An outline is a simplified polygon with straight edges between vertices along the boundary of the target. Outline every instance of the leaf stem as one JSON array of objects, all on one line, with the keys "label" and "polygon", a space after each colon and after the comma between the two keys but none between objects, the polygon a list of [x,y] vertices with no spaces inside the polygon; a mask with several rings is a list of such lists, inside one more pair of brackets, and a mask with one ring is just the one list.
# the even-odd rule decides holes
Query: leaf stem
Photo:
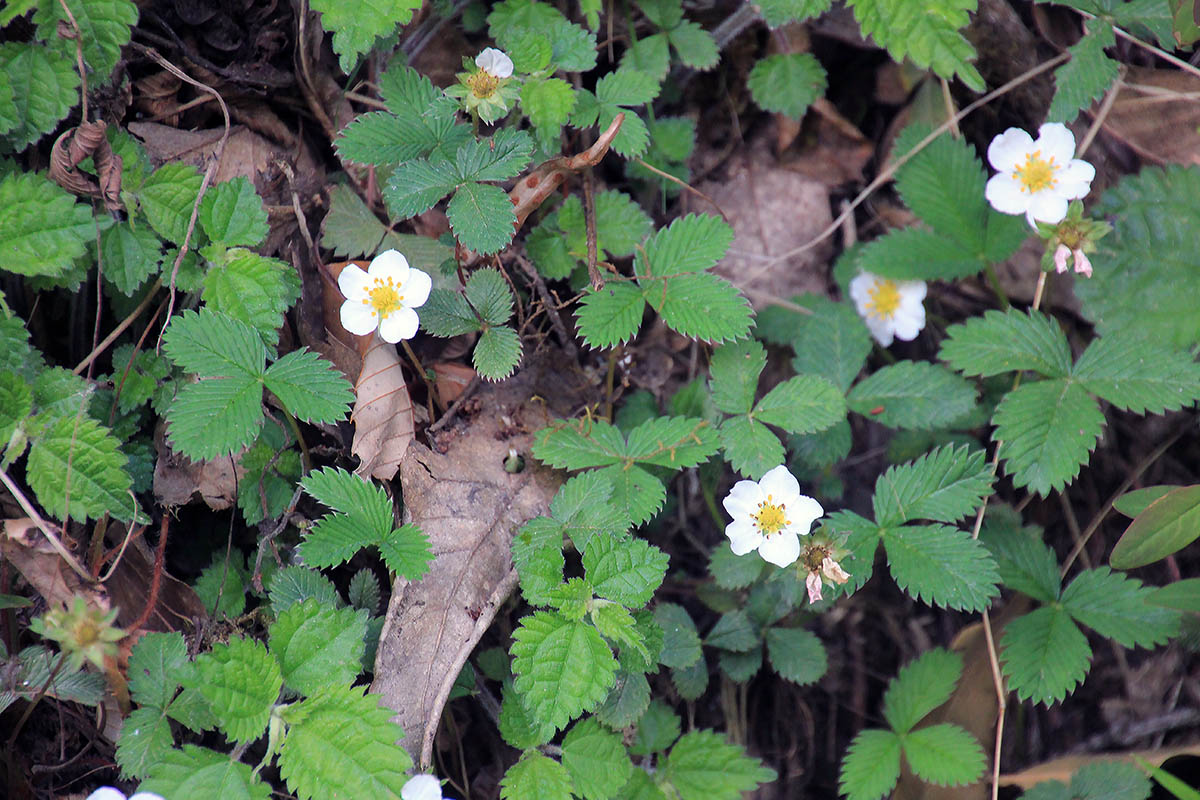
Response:
[{"label": "leaf stem", "polygon": [[1003,289],[993,263],[989,260],[985,266],[985,274],[989,284],[1000,304],[1002,310],[1007,311],[1011,306],[1009,299]]}]

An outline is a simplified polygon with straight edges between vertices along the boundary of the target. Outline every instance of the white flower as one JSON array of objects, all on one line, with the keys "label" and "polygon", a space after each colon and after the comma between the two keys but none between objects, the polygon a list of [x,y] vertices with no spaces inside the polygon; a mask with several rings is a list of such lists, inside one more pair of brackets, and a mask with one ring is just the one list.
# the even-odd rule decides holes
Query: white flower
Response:
[{"label": "white flower", "polygon": [[984,193],[988,201],[997,211],[1008,214],[1024,214],[1032,227],[1036,221],[1052,224],[1060,223],[1067,214],[1069,201],[1086,195],[1095,176],[1095,168],[1086,161],[1074,159],[1075,139],[1070,130],[1062,123],[1048,123],[1040,126],[1036,142],[1023,129],[1011,128],[996,137],[988,147],[988,162],[999,172],[989,179]]},{"label": "white flower", "polygon": [[[85,800],[126,800],[126,795],[122,792],[115,788],[106,786],[96,790],[89,795]],[[128,798],[128,800],[165,800],[161,796],[153,793],[145,792],[138,792]]]},{"label": "white flower", "polygon": [[1071,249],[1065,244],[1059,244],[1054,255],[1054,261],[1058,274],[1066,271],[1068,267],[1068,258],[1073,258],[1075,272],[1080,273],[1088,277],[1092,277],[1092,266],[1082,248]]},{"label": "white flower", "polygon": [[806,579],[806,586],[810,603],[819,602],[822,598],[822,576],[824,581],[833,584],[843,584],[848,581],[850,577],[833,558],[826,556],[817,570],[811,570]]},{"label": "white flower", "polygon": [[475,65],[495,78],[502,79],[512,77],[514,65],[510,57],[499,49],[488,47],[481,52],[475,59]]},{"label": "white flower", "polygon": [[395,250],[387,250],[373,259],[366,271],[352,264],[347,265],[339,274],[338,285],[346,300],[341,307],[340,314],[342,326],[351,333],[357,335],[369,334],[378,327],[380,335],[386,342],[393,343],[414,337],[419,325],[419,317],[413,309],[425,304],[431,289],[431,277],[423,271],[410,267],[404,256]]},{"label": "white flower", "polygon": [[786,567],[795,561],[800,554],[799,535],[808,535],[813,522],[823,515],[823,508],[816,500],[800,494],[798,482],[785,466],[781,465],[767,472],[759,482],[744,480],[736,483],[723,501],[724,508],[734,519],[724,530],[731,543],[731,549],[737,555],[743,555],[756,548],[764,560],[781,567]]},{"label": "white flower", "polygon": [[443,800],[440,781],[434,776],[427,774],[421,774],[412,777],[406,782],[401,791],[401,800]]},{"label": "white flower", "polygon": [[926,295],[926,284],[922,281],[898,281],[879,277],[871,273],[863,272],[850,281],[849,292],[873,337],[884,347],[890,346],[895,338],[907,341],[913,340],[925,325],[925,313],[923,302]]}]

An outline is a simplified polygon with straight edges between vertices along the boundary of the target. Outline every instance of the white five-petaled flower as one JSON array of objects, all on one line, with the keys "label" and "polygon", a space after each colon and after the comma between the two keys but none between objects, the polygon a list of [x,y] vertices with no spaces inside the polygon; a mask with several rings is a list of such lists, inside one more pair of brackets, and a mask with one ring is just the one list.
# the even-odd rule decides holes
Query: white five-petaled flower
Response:
[{"label": "white five-petaled flower", "polygon": [[756,549],[764,560],[781,567],[786,567],[796,560],[800,552],[799,536],[809,534],[812,523],[825,514],[822,506],[815,499],[800,494],[799,484],[783,464],[767,472],[760,481],[743,480],[736,483],[723,501],[723,505],[734,520],[725,528],[725,534],[730,539],[732,551],[739,556]]},{"label": "white five-petaled flower", "polygon": [[1040,126],[1036,142],[1025,130],[1010,128],[996,137],[989,145],[987,154],[989,163],[999,172],[986,183],[985,196],[994,209],[1007,214],[1024,214],[1032,227],[1038,221],[1055,225],[1066,217],[1069,200],[1085,197],[1095,176],[1095,168],[1086,161],[1074,159],[1075,139],[1071,131],[1062,123],[1048,123]]},{"label": "white five-petaled flower", "polygon": [[849,291],[859,313],[863,318],[871,334],[882,347],[890,347],[895,337],[908,342],[913,340],[925,325],[925,313],[923,302],[926,295],[926,284],[922,281],[898,281],[877,276],[871,273],[863,272],[850,281]]},{"label": "white five-petaled flower", "polygon": [[495,78],[502,79],[512,77],[514,65],[510,57],[502,51],[496,48],[489,47],[482,50],[475,60],[475,65]]},{"label": "white five-petaled flower", "polygon": [[346,330],[355,335],[369,334],[378,327],[380,336],[390,344],[414,337],[419,325],[419,317],[414,309],[425,303],[431,290],[431,277],[423,271],[410,267],[405,257],[396,250],[387,250],[374,258],[366,271],[352,264],[346,265],[338,277],[338,285],[346,299],[340,310],[341,323]]},{"label": "white five-petaled flower", "polygon": [[849,580],[850,575],[843,570],[839,563],[827,555],[818,569],[810,571],[806,579],[806,586],[810,603],[819,602],[822,598],[822,587],[823,581],[832,584],[842,584]]},{"label": "white five-petaled flower", "polygon": [[401,793],[402,800],[443,800],[440,781],[434,776],[427,774],[420,774],[414,776],[407,781],[402,788]]},{"label": "white five-petaled flower", "polygon": [[[88,796],[85,800],[126,800],[126,795],[116,788],[104,786],[97,789]],[[128,800],[165,800],[161,796],[153,793],[145,792],[138,792],[128,798]]]}]

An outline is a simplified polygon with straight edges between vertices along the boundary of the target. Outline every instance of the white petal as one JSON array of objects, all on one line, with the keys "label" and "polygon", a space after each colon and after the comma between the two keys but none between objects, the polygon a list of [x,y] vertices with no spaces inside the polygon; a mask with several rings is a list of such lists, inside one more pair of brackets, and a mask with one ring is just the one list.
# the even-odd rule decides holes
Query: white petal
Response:
[{"label": "white petal", "polygon": [[1068,162],[1059,175],[1059,180],[1065,182],[1084,182],[1089,183],[1095,179],[1095,167],[1086,161],[1075,159]]},{"label": "white petal", "polygon": [[985,196],[990,205],[997,211],[1007,214],[1019,214],[1026,212],[1030,196],[1021,191],[1021,185],[1015,177],[1008,173],[998,173],[989,179],[985,188]]},{"label": "white petal", "polygon": [[1039,129],[1039,135],[1037,141],[1033,144],[1035,149],[1040,150],[1042,158],[1050,160],[1059,165],[1065,165],[1074,157],[1075,145],[1075,139],[1073,134],[1063,123],[1045,123]]},{"label": "white petal", "polygon": [[422,270],[412,268],[409,272],[408,281],[400,287],[400,292],[403,296],[403,302],[406,307],[415,308],[422,306],[426,301],[430,293],[432,284],[430,276]]},{"label": "white petal", "polygon": [[806,586],[808,593],[808,599],[810,604],[818,602],[822,599],[821,588],[822,590],[822,581],[820,575],[816,572],[810,572],[806,579]]},{"label": "white petal", "polygon": [[368,268],[368,274],[372,279],[381,280],[385,282],[390,278],[396,285],[402,285],[408,280],[410,268],[406,258],[400,253],[392,248],[374,257]]},{"label": "white petal", "polygon": [[925,281],[902,281],[897,284],[897,288],[902,300],[902,305],[914,301],[919,304],[926,297],[927,291],[927,287]]},{"label": "white petal", "polygon": [[435,776],[426,774],[420,774],[412,777],[405,783],[401,791],[401,800],[442,800],[441,784]]},{"label": "white petal", "polygon": [[112,787],[100,787],[89,795],[85,800],[125,800],[126,796],[120,791]]},{"label": "white petal", "polygon": [[843,570],[839,563],[829,557],[825,557],[822,562],[821,569],[822,574],[829,580],[835,583],[842,584],[849,580],[850,575]]},{"label": "white petal", "polygon": [[795,534],[784,531],[765,538],[763,542],[758,549],[762,558],[770,563],[780,567],[786,567],[796,561],[800,552],[800,546],[798,538]]},{"label": "white petal", "polygon": [[379,325],[381,338],[390,343],[396,343],[404,339],[411,339],[416,333],[419,326],[419,318],[416,312],[409,308],[401,308],[387,316]]},{"label": "white petal", "polygon": [[1065,218],[1068,208],[1068,200],[1059,194],[1052,192],[1042,191],[1032,196],[1027,213],[1035,220],[1051,224],[1056,224]]},{"label": "white petal", "polygon": [[347,264],[339,274],[338,279],[339,291],[348,299],[361,301],[365,295],[365,291],[369,281],[368,273],[354,264]]},{"label": "white petal", "polygon": [[1001,172],[1011,172],[1016,169],[1018,165],[1024,161],[1028,153],[1032,150],[1033,142],[1032,138],[1026,131],[1016,128],[1009,128],[1003,133],[997,136],[989,145],[987,154],[989,162],[993,168]]},{"label": "white petal", "polygon": [[756,481],[743,480],[736,483],[722,502],[725,509],[733,517],[748,517],[756,511],[758,504],[766,497]]},{"label": "white petal", "polygon": [[923,306],[912,308],[901,306],[893,317],[893,326],[895,338],[905,341],[913,341],[925,325],[925,312]]},{"label": "white petal", "polygon": [[475,61],[477,67],[497,78],[509,78],[513,72],[513,63],[510,57],[501,50],[489,47],[483,50],[477,57]]},{"label": "white petal", "polygon": [[860,315],[865,316],[867,305],[870,301],[870,293],[878,279],[872,273],[861,272],[849,282],[849,294],[854,301]]},{"label": "white petal", "polygon": [[884,319],[880,319],[873,316],[866,316],[864,319],[866,325],[874,338],[881,346],[886,348],[892,344],[894,336],[894,330],[891,318]]},{"label": "white petal", "polygon": [[348,300],[341,305],[340,316],[342,327],[349,332],[356,335],[363,335],[371,333],[378,325],[377,315],[373,314],[370,306],[364,304],[360,301]]},{"label": "white petal", "polygon": [[735,555],[743,555],[757,549],[763,542],[764,537],[747,518],[739,518],[726,526],[725,534],[730,540],[731,549]]},{"label": "white petal", "polygon": [[164,800],[164,798],[157,794],[149,792],[138,792],[128,798],[131,800]]},{"label": "white petal", "polygon": [[812,524],[825,514],[823,508],[818,501],[802,494],[796,502],[788,506],[788,517],[792,524],[789,530],[800,535],[807,535],[810,531]]},{"label": "white petal", "polygon": [[800,495],[800,488],[797,479],[790,473],[785,465],[780,465],[768,471],[759,482],[760,489],[766,494],[772,496],[774,502],[788,504],[790,511],[790,506]]},{"label": "white petal", "polygon": [[1057,273],[1062,273],[1066,271],[1068,266],[1067,261],[1070,254],[1070,249],[1064,244],[1059,244],[1055,252],[1053,259]]}]

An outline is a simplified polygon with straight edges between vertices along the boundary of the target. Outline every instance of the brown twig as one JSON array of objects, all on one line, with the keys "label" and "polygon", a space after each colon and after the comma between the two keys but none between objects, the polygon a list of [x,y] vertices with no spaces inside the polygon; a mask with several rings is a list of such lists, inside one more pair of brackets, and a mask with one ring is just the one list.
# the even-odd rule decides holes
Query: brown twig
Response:
[{"label": "brown twig", "polygon": [[591,167],[583,169],[583,185],[587,256],[586,265],[591,285],[594,291],[600,291],[605,284],[597,266],[597,238],[593,186],[594,178]]},{"label": "brown twig", "polygon": [[170,515],[164,512],[160,529],[160,538],[156,548],[152,575],[146,605],[139,617],[128,627],[130,633],[134,633],[141,629],[149,620],[157,603],[165,561],[165,550],[167,545]]},{"label": "brown twig", "polygon": [[156,278],[145,297],[133,311],[123,320],[72,370],[73,374],[78,375],[111,345],[151,303],[158,288],[162,288],[161,278]]}]

